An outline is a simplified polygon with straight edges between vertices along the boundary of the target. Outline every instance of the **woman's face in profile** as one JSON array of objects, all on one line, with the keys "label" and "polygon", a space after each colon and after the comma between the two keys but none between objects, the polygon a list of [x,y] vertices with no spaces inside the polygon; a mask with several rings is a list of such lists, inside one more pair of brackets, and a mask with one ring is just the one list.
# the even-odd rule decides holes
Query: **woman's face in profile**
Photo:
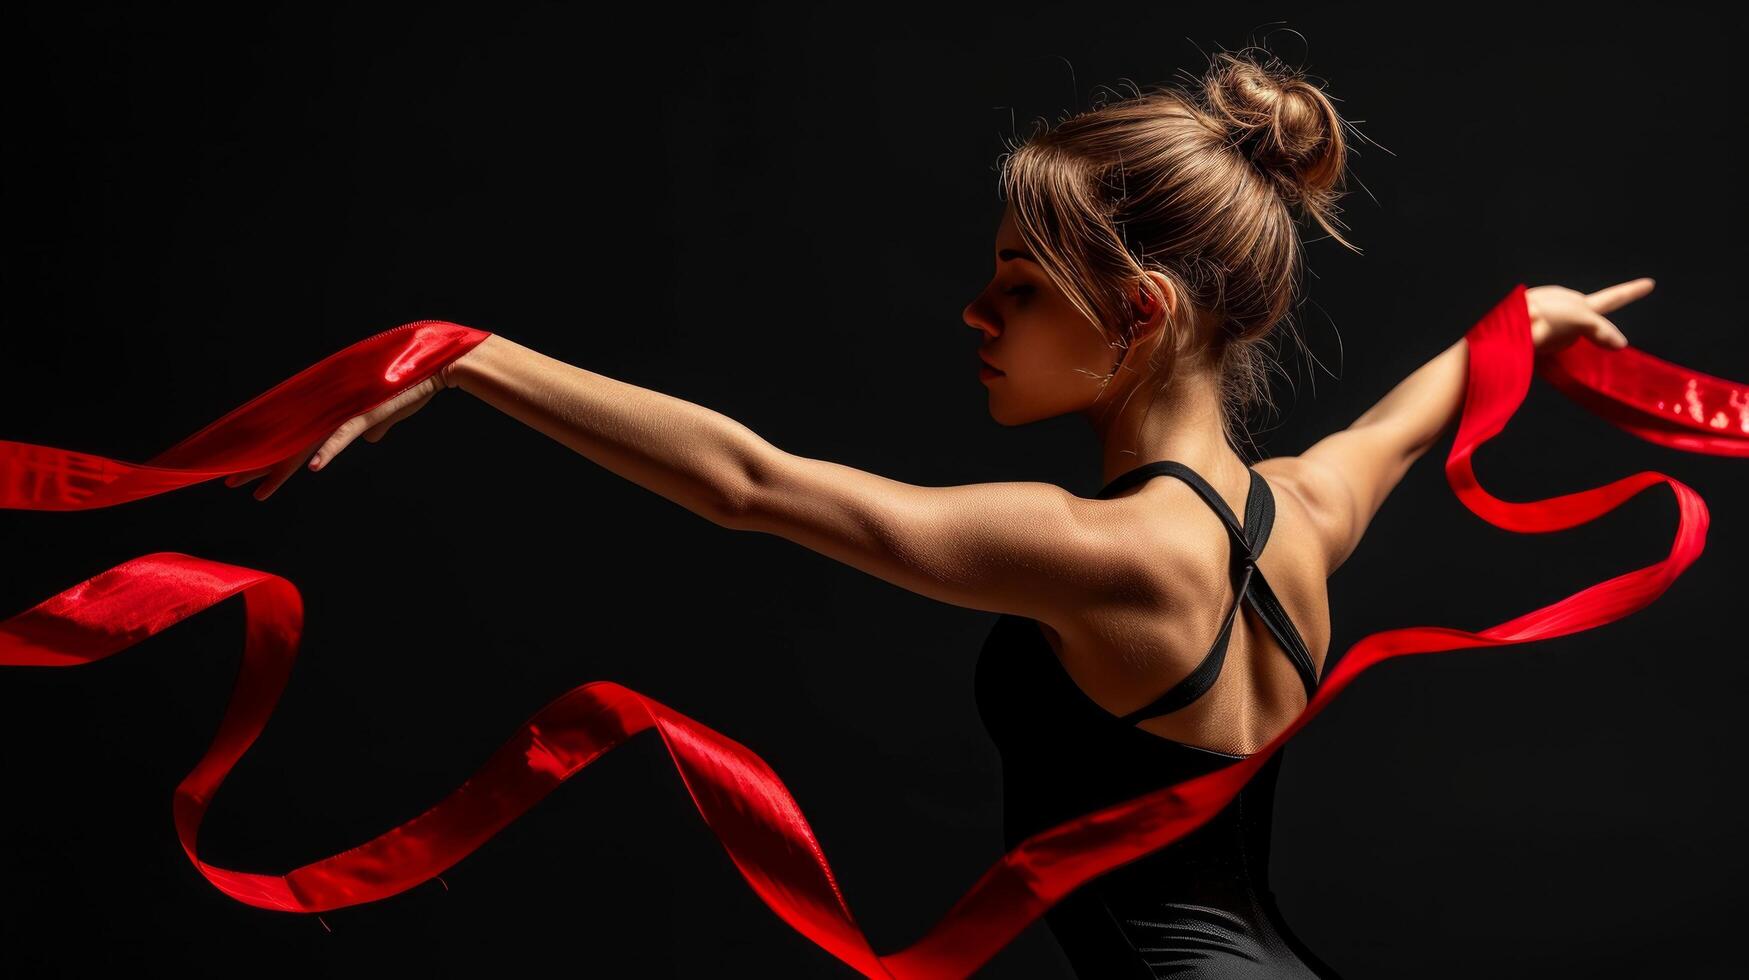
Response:
[{"label": "woman's face in profile", "polygon": [[991,416],[1004,425],[1017,425],[1089,408],[1101,392],[1101,382],[1111,371],[1121,351],[1109,344],[1094,322],[1082,315],[1055,286],[1031,254],[1014,225],[1012,207],[1005,207],[993,245],[994,278],[963,310],[963,321],[981,333],[981,382],[987,389]]}]

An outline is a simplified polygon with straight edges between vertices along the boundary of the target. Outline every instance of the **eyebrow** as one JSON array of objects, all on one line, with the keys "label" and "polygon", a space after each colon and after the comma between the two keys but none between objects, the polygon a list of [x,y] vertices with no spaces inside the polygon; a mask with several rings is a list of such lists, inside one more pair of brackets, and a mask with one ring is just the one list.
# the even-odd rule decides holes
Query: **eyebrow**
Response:
[{"label": "eyebrow", "polygon": [[1037,260],[1030,254],[1024,250],[1009,248],[998,251],[998,259],[1001,261],[1008,261],[1016,258],[1028,260],[1037,264]]}]

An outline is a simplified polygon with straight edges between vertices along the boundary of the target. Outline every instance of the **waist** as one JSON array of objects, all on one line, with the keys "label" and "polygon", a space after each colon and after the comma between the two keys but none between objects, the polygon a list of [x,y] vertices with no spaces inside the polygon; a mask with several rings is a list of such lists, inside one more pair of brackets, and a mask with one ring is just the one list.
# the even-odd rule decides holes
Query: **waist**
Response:
[{"label": "waist", "polygon": [[[1101,875],[1108,888],[1119,887],[1157,899],[1249,910],[1255,890],[1267,888],[1276,766],[1268,765],[1215,815],[1176,840]],[[1160,779],[1146,771],[1111,772],[1083,764],[1076,772],[1015,763],[1005,756],[1002,771],[1002,812],[1005,849],[1012,850],[1030,836],[1174,784],[1175,778]]]},{"label": "waist", "polygon": [[1297,940],[1271,910],[1274,904],[1247,893],[1224,898],[1205,896],[1195,901],[1160,893],[1141,884],[1098,879],[1071,894],[1046,912],[1045,922],[1079,976],[1127,980],[1155,980],[1167,976],[1221,977],[1225,980],[1313,980],[1320,975],[1296,951]]}]

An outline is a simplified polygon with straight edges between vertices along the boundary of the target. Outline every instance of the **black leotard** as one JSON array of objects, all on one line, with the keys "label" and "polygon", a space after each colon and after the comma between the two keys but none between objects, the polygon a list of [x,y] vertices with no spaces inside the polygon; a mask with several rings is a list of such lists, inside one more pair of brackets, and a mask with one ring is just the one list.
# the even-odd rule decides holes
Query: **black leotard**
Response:
[{"label": "black leotard", "polygon": [[[1219,674],[1239,607],[1248,604],[1275,636],[1311,695],[1319,682],[1312,656],[1255,563],[1267,540],[1275,511],[1268,483],[1252,469],[1243,527],[1210,484],[1187,466],[1168,459],[1140,465],[1116,478],[1096,495],[1105,498],[1161,473],[1184,479],[1216,511],[1229,531],[1238,597],[1211,649],[1197,668],[1150,704],[1120,717],[1105,710],[1071,679],[1033,619],[1003,614],[984,642],[976,667],[975,696],[982,723],[1001,753],[1003,778],[1005,846],[1010,849],[1040,830],[1229,764],[1244,757],[1180,743],[1136,727],[1136,722],[1186,706],[1208,690]],[[1083,980],[1158,980],[1165,977],[1222,980],[1337,977],[1287,928],[1267,882],[1273,795],[1281,757],[1277,751],[1221,813],[1176,842],[1090,880],[1048,909],[1043,918]]]}]

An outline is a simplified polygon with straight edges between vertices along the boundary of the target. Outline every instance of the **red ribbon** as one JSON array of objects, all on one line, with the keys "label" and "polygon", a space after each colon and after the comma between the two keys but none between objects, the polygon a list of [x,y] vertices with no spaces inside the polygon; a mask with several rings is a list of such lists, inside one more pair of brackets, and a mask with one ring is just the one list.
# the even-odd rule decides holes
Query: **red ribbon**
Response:
[{"label": "red ribbon", "polygon": [[[1463,414],[1444,470],[1455,493],[1473,512],[1497,527],[1526,534],[1564,529],[1595,519],[1655,483],[1668,483],[1680,508],[1669,557],[1480,632],[1413,626],[1368,635],[1339,658],[1302,714],[1265,747],[1243,761],[1039,832],[993,864],[919,941],[899,952],[877,955],[858,928],[812,830],[782,781],[752,750],[657,701],[608,680],[582,684],[545,706],[511,736],[472,777],[426,812],[354,848],[276,876],[207,865],[197,856],[197,833],[213,793],[264,728],[294,664],[302,627],[302,598],[292,582],[266,572],[173,552],[146,554],[85,580],[0,624],[0,665],[69,666],[104,659],[239,592],[247,602],[244,659],[230,703],[208,751],[174,791],[174,822],[183,848],[196,869],[225,894],[260,908],[313,913],[378,900],[421,884],[459,861],[594,759],[646,728],[658,732],[702,816],[761,899],[796,930],[867,977],[924,980],[969,976],[1054,903],[1090,878],[1174,842],[1217,813],[1273,754],[1367,668],[1394,656],[1529,642],[1602,626],[1650,604],[1701,554],[1708,525],[1708,510],[1693,489],[1660,473],[1644,471],[1587,491],[1527,502],[1500,501],[1479,487],[1470,464],[1475,449],[1502,430],[1527,393],[1533,370],[1575,401],[1639,438],[1677,449],[1718,455],[1749,456],[1749,388],[1626,348],[1606,350],[1583,337],[1548,357],[1534,353],[1522,283],[1468,331],[1469,368]],[[423,379],[488,337],[486,332],[442,321],[418,321],[359,342],[302,371],[141,465],[26,443],[0,441],[0,508],[78,510],[120,504],[218,477],[270,466]]]}]

